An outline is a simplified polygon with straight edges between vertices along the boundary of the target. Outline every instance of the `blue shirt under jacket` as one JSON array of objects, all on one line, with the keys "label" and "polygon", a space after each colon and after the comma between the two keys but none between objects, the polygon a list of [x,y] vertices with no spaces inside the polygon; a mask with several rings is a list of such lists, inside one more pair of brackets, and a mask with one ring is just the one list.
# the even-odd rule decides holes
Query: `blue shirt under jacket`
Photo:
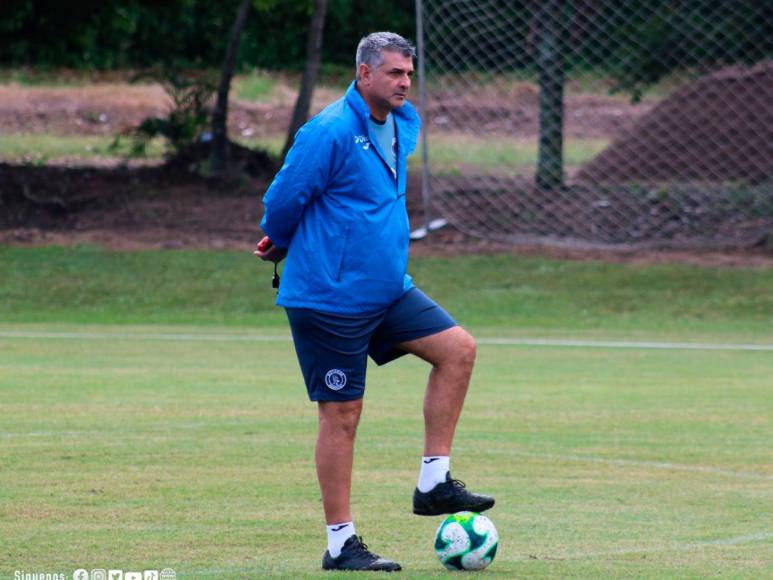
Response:
[{"label": "blue shirt under jacket", "polygon": [[397,171],[394,175],[369,127],[370,110],[352,82],[344,97],[327,107],[300,129],[281,169],[263,198],[265,212],[260,226],[276,245],[288,251],[277,301],[279,306],[305,308],[340,314],[360,314],[376,312],[387,307],[414,285],[407,271],[409,227],[405,200],[407,156],[414,152],[420,129],[420,119],[414,107],[407,101],[393,112],[397,142]]}]

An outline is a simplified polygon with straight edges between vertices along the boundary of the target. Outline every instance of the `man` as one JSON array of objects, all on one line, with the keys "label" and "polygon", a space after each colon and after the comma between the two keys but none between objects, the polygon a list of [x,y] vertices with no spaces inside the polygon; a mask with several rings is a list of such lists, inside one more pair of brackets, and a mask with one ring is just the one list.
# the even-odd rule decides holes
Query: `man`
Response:
[{"label": "man", "polygon": [[414,46],[397,34],[380,32],[362,38],[356,53],[356,78],[342,99],[334,102],[300,129],[282,168],[264,197],[265,213],[260,226],[267,235],[254,253],[262,259],[277,262],[287,257],[277,303],[285,307],[310,400],[318,402],[319,428],[316,450],[316,464],[328,531],[328,548],[323,557],[323,570],[401,570],[400,565],[371,553],[356,534],[350,508],[350,495],[354,439],[362,408],[368,354],[379,366],[410,352],[432,364],[424,402],[425,440],[419,482],[413,498],[414,514],[435,515],[466,510],[481,512],[493,506],[494,498],[467,492],[463,483],[450,477],[449,460],[453,436],[469,383],[475,356],[475,341],[444,310],[415,287],[407,271],[409,228],[405,202],[407,156],[414,151],[421,123],[413,106],[406,99],[413,72]]}]

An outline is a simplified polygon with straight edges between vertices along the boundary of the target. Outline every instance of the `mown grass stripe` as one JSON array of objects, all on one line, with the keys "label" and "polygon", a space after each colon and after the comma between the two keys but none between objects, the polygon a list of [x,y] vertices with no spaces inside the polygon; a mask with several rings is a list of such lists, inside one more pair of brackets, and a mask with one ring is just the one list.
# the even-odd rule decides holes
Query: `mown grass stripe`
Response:
[{"label": "mown grass stripe", "polygon": [[[551,461],[562,461],[596,463],[620,466],[646,467],[650,468],[675,471],[685,471],[710,474],[743,479],[750,479],[773,480],[773,475],[744,471],[737,471],[719,468],[713,466],[682,464],[658,461],[633,459],[610,458],[595,456],[525,452],[518,450],[496,449],[487,449],[486,453],[516,456],[526,458],[543,459]],[[465,449],[463,445],[458,447]]]},{"label": "mown grass stripe", "polygon": [[[773,344],[713,343],[620,341],[541,339],[497,338],[477,338],[478,344],[487,345],[550,347],[653,349],[662,350],[714,350],[737,351],[773,351]],[[127,333],[105,332],[44,332],[22,331],[0,331],[0,338],[99,340],[107,339],[128,340],[200,341],[225,342],[286,342],[292,340],[289,335],[249,335],[165,333]]]},{"label": "mown grass stripe", "polygon": [[[636,547],[594,552],[580,552],[571,554],[541,557],[536,559],[567,560],[576,560],[609,556],[618,556],[630,554],[641,554],[668,551],[683,552],[713,547],[733,546],[766,541],[773,539],[773,531],[763,531],[763,532],[713,540],[648,547]],[[531,557],[524,557],[522,561],[535,560]]]}]

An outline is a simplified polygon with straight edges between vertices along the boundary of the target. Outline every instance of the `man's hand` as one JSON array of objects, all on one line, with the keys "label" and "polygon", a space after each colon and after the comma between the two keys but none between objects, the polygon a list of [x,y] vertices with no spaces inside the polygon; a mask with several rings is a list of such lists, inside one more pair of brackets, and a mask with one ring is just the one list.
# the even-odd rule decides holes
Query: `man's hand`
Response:
[{"label": "man's hand", "polygon": [[270,239],[266,236],[257,243],[254,255],[263,260],[277,263],[284,259],[287,253],[287,250],[283,248],[279,248],[272,243]]}]

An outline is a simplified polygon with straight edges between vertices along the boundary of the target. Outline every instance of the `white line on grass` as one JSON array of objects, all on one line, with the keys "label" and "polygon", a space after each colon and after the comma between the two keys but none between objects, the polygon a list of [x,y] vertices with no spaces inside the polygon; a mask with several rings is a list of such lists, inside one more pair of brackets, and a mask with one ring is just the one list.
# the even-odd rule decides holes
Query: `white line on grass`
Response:
[{"label": "white line on grass", "polygon": [[201,334],[167,333],[134,333],[112,332],[39,332],[13,331],[0,331],[0,338],[62,339],[75,340],[103,340],[107,339],[124,340],[192,341],[215,342],[292,342],[290,335],[277,335]]},{"label": "white line on grass", "polygon": [[648,547],[636,547],[594,552],[580,552],[554,556],[548,555],[537,557],[523,557],[517,559],[523,561],[556,560],[576,560],[589,558],[658,552],[663,551],[687,551],[716,546],[732,546],[769,540],[773,539],[773,532],[768,531],[722,539],[713,540]]},{"label": "white line on grass", "polygon": [[[684,552],[714,547],[734,546],[757,542],[761,542],[773,539],[773,532],[765,531],[757,533],[721,539],[647,547],[641,547],[623,548],[614,550],[590,552],[581,552],[553,555],[548,554],[537,556],[524,556],[507,559],[511,561],[529,562],[550,561],[578,560],[610,556],[623,556],[629,554],[638,554],[671,551]],[[223,568],[183,570],[183,574],[193,574],[203,577],[252,572],[252,568],[227,567]]]},{"label": "white line on grass", "polygon": [[722,350],[745,351],[773,351],[773,344],[748,344],[726,343],[695,343],[673,342],[646,342],[612,341],[574,340],[546,339],[522,339],[500,338],[480,338],[476,340],[480,344],[517,346],[579,347],[584,348],[621,348],[644,349],[679,350]]},{"label": "white line on grass", "polygon": [[[95,340],[115,339],[120,340],[198,341],[213,342],[291,342],[290,335],[222,334],[170,333],[77,332],[0,331],[0,338]],[[478,338],[477,343],[483,345],[565,347],[590,348],[606,348],[675,350],[713,350],[746,351],[764,351],[773,352],[773,344],[713,343],[610,341],[545,339],[493,338]]]},{"label": "white line on grass", "polygon": [[[526,452],[518,450],[496,449],[487,449],[486,453],[517,456],[526,458],[545,459],[553,461],[564,461],[594,463],[622,466],[636,466],[675,471],[686,471],[711,474],[744,479],[773,480],[773,475],[769,475],[755,472],[736,471],[709,466],[683,464],[645,460],[620,459],[567,454],[568,455],[544,453]],[[466,449],[464,445],[461,449]]]}]

